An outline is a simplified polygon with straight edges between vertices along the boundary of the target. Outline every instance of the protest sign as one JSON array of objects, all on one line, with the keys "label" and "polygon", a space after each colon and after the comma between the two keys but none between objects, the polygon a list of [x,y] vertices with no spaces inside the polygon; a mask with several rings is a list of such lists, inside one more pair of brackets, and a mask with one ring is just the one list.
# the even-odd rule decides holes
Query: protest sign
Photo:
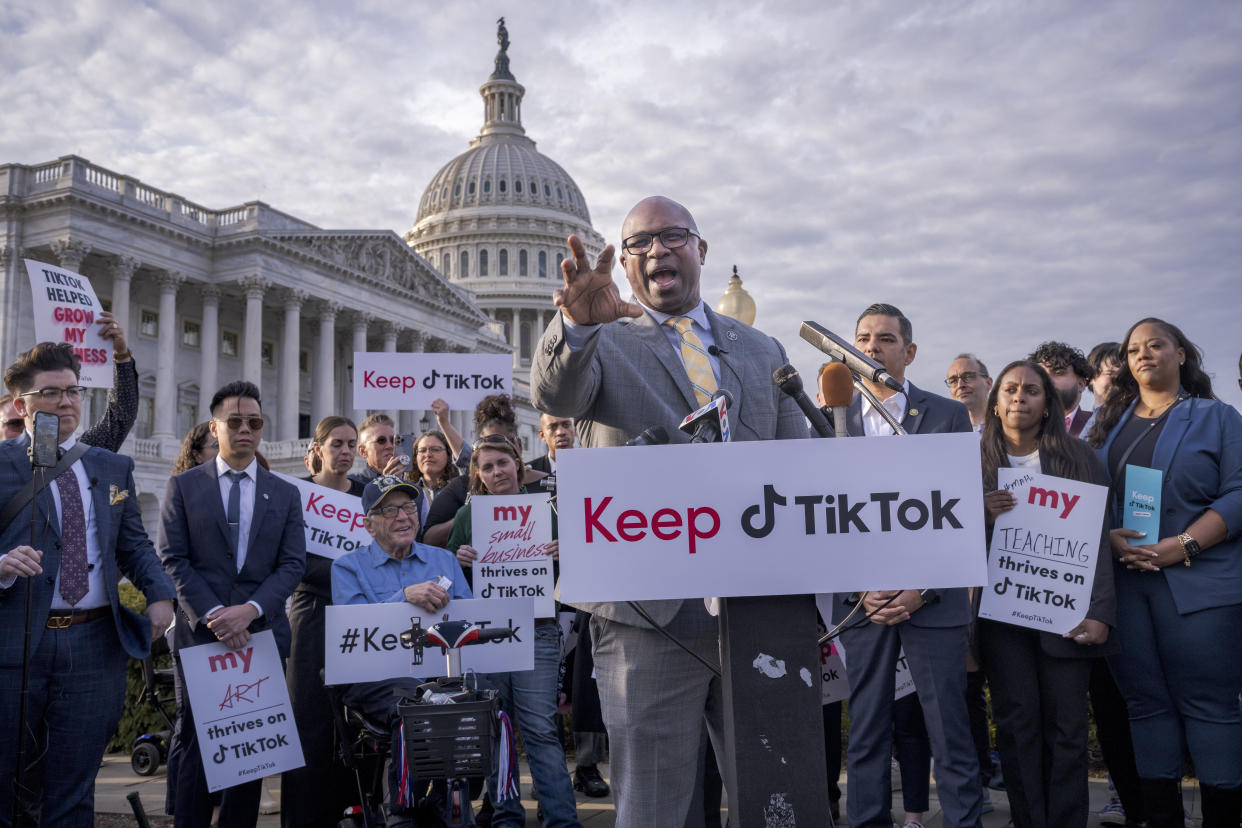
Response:
[{"label": "protest sign", "polygon": [[24,259],[32,291],[36,342],[69,342],[81,361],[79,384],[89,387],[112,388],[113,382],[111,341],[101,336],[97,317],[102,307],[88,278],[77,273],[31,259]]},{"label": "protest sign", "polygon": [[797,440],[580,449],[557,455],[562,601],[580,602],[847,592],[868,589],[936,588],[981,585],[986,577],[978,438],[972,434],[931,434],[889,439]]},{"label": "protest sign", "polygon": [[327,606],[325,618],[325,683],[331,685],[409,677],[434,678],[447,674],[442,650],[437,647],[424,648],[421,663],[414,665],[415,651],[401,642],[400,635],[417,622],[424,628],[444,619],[472,621],[486,627],[507,627],[515,632],[510,638],[461,648],[461,665],[463,672],[472,669],[479,673],[509,672],[534,669],[532,600],[526,599],[454,599],[441,612],[431,613],[406,602]]},{"label": "protest sign", "polygon": [[472,410],[485,396],[501,393],[512,393],[513,357],[506,354],[355,352],[353,369],[354,385],[353,407],[357,409],[385,409],[408,410],[429,409],[435,399],[442,399],[454,410]]},{"label": "protest sign", "polygon": [[[822,704],[828,704],[848,697],[851,692],[848,673],[848,658],[845,646],[838,638],[821,645],[821,662],[823,666],[823,693]],[[915,682],[902,646],[899,651],[895,668],[894,691],[894,700],[899,699],[915,691]],[[818,594],[815,599],[820,613],[827,623],[831,623],[831,613],[832,595]]]},{"label": "protest sign", "polygon": [[1085,617],[1090,601],[1100,543],[1107,492],[1105,487],[1013,468],[999,468],[997,485],[1014,493],[1018,505],[996,518],[988,560],[988,585],[982,593],[979,617],[1058,634],[1068,633]]},{"label": "protest sign", "polygon": [[479,599],[532,597],[535,618],[553,617],[555,611],[553,561],[547,551],[552,539],[552,518],[548,494],[500,495],[473,496],[471,513],[473,545],[479,555],[473,566],[473,592]]},{"label": "protest sign", "polygon": [[252,635],[247,645],[235,651],[217,642],[181,649],[179,653],[191,704],[208,788],[212,792],[300,767],[305,764],[278,651],[271,630]]},{"label": "protest sign", "polygon": [[305,530],[307,553],[334,559],[370,543],[372,538],[363,525],[363,515],[360,497],[318,485],[312,482],[273,472],[275,476],[298,488],[302,505]]}]

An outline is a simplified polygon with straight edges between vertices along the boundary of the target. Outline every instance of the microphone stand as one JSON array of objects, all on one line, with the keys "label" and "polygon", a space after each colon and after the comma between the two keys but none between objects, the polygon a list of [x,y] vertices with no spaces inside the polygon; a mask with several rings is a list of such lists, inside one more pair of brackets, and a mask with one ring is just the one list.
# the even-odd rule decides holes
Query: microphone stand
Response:
[{"label": "microphone stand", "polygon": [[893,429],[897,435],[905,436],[909,434],[901,424],[881,403],[871,390],[865,385],[857,372],[851,370],[854,386],[873,406]]},{"label": "microphone stand", "polygon": [[[23,807],[25,767],[25,755],[31,659],[31,641],[32,637],[34,576],[25,578],[24,615],[25,619],[22,668],[19,708],[15,774],[13,784],[12,824],[18,826]],[[31,471],[39,475],[40,484],[31,503],[30,534],[30,548],[34,549],[36,544],[37,504],[38,493],[46,487],[46,468],[39,466],[33,466]]]}]

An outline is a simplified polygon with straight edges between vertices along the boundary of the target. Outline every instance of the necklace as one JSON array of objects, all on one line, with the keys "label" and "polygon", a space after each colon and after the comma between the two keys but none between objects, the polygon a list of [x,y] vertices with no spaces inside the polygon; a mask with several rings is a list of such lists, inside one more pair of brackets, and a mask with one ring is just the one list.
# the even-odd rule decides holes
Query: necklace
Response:
[{"label": "necklace", "polygon": [[1173,400],[1163,405],[1158,409],[1151,408],[1148,405],[1149,412],[1144,419],[1152,419],[1153,421],[1148,425],[1155,426],[1157,415],[1163,412],[1172,406],[1180,402],[1183,398],[1179,393]]}]

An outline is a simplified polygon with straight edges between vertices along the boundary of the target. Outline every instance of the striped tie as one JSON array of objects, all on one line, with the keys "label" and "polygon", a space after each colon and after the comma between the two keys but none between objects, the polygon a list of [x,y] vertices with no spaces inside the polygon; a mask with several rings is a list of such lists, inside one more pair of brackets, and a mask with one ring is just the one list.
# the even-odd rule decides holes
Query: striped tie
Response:
[{"label": "striped tie", "polygon": [[680,316],[668,318],[664,324],[669,324],[677,330],[681,337],[681,357],[699,405],[703,406],[710,402],[718,387],[707,353],[701,341],[692,328],[693,321],[689,317]]}]

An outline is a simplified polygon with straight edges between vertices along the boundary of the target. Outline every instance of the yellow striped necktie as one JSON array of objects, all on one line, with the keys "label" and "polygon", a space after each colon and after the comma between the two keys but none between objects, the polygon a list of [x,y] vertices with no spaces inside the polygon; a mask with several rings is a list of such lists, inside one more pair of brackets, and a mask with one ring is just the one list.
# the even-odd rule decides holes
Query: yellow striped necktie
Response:
[{"label": "yellow striped necktie", "polygon": [[718,385],[705,349],[702,342],[692,328],[693,322],[688,316],[669,317],[665,322],[677,330],[681,338],[680,354],[686,371],[695,393],[699,406],[706,405],[718,389]]}]

